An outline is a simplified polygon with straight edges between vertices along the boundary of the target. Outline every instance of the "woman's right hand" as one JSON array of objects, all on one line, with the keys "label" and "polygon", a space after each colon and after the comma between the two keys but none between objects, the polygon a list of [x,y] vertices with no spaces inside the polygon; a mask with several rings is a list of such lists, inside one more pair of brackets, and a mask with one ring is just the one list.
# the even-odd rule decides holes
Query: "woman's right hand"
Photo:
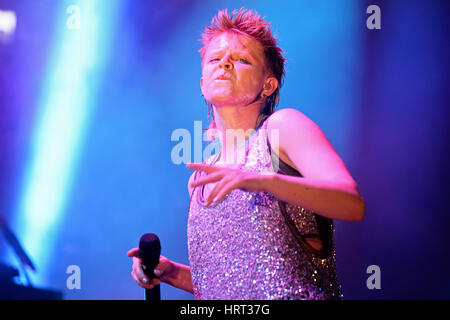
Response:
[{"label": "woman's right hand", "polygon": [[162,282],[170,283],[169,279],[176,273],[176,269],[175,264],[164,256],[160,256],[159,264],[156,266],[154,271],[156,278],[150,279],[144,274],[144,272],[141,258],[139,256],[139,248],[133,248],[127,252],[127,257],[132,257],[133,261],[131,275],[138,285],[146,289],[151,289]]}]

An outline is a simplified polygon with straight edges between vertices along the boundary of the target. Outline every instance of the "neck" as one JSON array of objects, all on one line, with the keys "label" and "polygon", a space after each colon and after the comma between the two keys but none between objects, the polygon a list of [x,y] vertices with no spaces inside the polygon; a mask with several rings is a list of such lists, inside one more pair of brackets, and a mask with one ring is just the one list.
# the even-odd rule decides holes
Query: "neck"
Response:
[{"label": "neck", "polygon": [[216,125],[217,134],[221,144],[221,150],[220,161],[222,164],[229,165],[241,164],[244,159],[246,142],[254,131],[258,123],[260,116],[261,104],[259,101],[245,106],[221,106],[219,107],[213,106],[214,117]]}]

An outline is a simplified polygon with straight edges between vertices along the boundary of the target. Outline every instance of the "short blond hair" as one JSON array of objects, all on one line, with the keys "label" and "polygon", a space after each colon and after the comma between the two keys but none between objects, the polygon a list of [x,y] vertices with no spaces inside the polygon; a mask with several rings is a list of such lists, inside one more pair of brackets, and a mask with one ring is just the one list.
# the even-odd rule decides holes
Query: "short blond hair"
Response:
[{"label": "short blond hair", "polygon": [[266,66],[271,74],[277,79],[279,84],[277,89],[269,96],[263,109],[262,114],[268,115],[272,114],[278,105],[280,94],[280,89],[284,81],[285,73],[285,64],[286,60],[283,56],[283,52],[278,45],[278,40],[274,37],[270,28],[270,24],[260,17],[256,11],[245,9],[243,6],[241,9],[232,11],[230,16],[227,9],[219,10],[217,15],[212,20],[210,26],[206,26],[200,40],[203,46],[199,51],[203,60],[209,43],[218,35],[224,32],[233,32],[246,35],[258,41],[263,46]]}]

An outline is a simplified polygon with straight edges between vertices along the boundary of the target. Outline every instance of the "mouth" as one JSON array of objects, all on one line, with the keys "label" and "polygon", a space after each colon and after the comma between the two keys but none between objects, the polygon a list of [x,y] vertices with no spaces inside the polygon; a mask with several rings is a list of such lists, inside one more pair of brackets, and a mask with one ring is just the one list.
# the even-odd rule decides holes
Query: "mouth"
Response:
[{"label": "mouth", "polygon": [[223,74],[215,78],[215,80],[230,80],[231,78],[229,75]]}]

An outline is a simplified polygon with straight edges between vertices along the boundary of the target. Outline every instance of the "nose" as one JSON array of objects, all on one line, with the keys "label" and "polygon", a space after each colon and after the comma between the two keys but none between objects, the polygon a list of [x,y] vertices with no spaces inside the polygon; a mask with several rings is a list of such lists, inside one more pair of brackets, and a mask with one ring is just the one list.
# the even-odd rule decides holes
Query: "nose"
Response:
[{"label": "nose", "polygon": [[227,55],[223,57],[223,58],[220,62],[219,67],[224,69],[227,70],[232,70],[233,68],[233,66],[229,59],[229,55]]}]

